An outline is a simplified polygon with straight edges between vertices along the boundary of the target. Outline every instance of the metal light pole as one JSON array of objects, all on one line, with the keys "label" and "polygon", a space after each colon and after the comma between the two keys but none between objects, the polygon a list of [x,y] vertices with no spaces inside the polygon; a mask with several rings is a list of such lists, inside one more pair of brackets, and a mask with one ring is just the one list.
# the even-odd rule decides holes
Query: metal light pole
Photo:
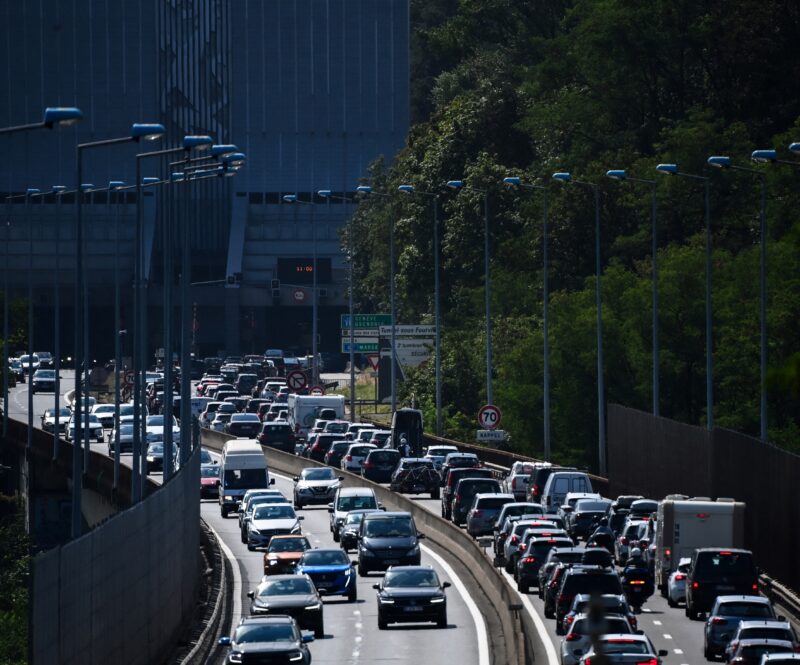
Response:
[{"label": "metal light pole", "polygon": [[488,190],[465,186],[462,180],[452,180],[445,183],[449,189],[472,191],[483,195],[484,213],[484,271],[485,287],[484,291],[485,299],[485,326],[486,348],[486,387],[488,404],[494,404],[493,395],[493,389],[492,342],[491,301],[490,264],[489,213]]},{"label": "metal light pole", "polygon": [[660,164],[655,168],[658,173],[675,176],[680,176],[689,179],[703,182],[704,186],[705,234],[705,297],[706,377],[707,429],[711,431],[714,425],[713,402],[713,340],[712,317],[712,235],[710,211],[710,181],[708,177],[685,173],[678,170],[677,164]]},{"label": "metal light pole", "polygon": [[598,473],[602,476],[607,475],[606,462],[605,435],[606,424],[605,409],[605,393],[603,343],[602,300],[601,289],[600,216],[600,191],[596,184],[583,181],[573,180],[570,173],[564,172],[553,173],[553,180],[564,183],[573,183],[591,189],[594,195],[595,217],[595,268],[596,272],[595,295],[596,304],[597,386],[598,432]]},{"label": "metal light pole", "polygon": [[119,190],[125,186],[122,181],[110,181],[109,186],[109,202],[112,192],[116,195],[115,208],[114,233],[114,310],[115,360],[114,367],[115,387],[114,402],[115,406],[114,439],[114,467],[113,486],[115,490],[118,488],[120,467],[120,405],[121,401],[120,388],[121,342],[120,336],[121,330],[120,278],[119,269],[119,232],[120,210],[120,198],[122,194]]},{"label": "metal light pole", "polygon": [[28,422],[26,442],[26,450],[30,451],[32,447],[33,417],[33,361],[34,309],[33,268],[33,225],[30,216],[30,197],[41,193],[39,189],[30,188],[26,190],[25,203],[25,215],[28,226],[28,325],[27,344],[28,362],[28,387],[27,396]]},{"label": "metal light pole", "polygon": [[53,292],[54,304],[54,366],[55,372],[54,405],[55,410],[54,419],[53,446],[53,460],[57,460],[60,438],[60,380],[61,356],[60,329],[60,248],[61,198],[66,191],[66,186],[58,185],[51,187],[56,200],[55,241],[56,250],[55,255]]},{"label": "metal light pole", "polygon": [[9,285],[8,281],[9,267],[9,254],[10,232],[11,221],[10,219],[8,198],[6,198],[6,220],[4,226],[5,230],[3,279],[4,285],[3,314],[3,415],[2,429],[3,438],[7,437],[8,421],[8,407],[9,385],[8,376],[10,371],[8,350],[9,332]]},{"label": "metal light pole", "polygon": [[660,355],[659,332],[659,303],[658,270],[657,209],[656,180],[636,178],[628,176],[626,171],[621,169],[607,171],[605,176],[618,181],[646,184],[651,187],[651,245],[652,267],[652,411],[654,416],[660,416]]},{"label": "metal light pole", "polygon": [[548,221],[548,190],[545,186],[523,183],[520,177],[504,177],[504,184],[530,190],[541,191],[542,195],[543,239],[542,237],[543,255],[543,455],[546,462],[551,460],[551,429],[549,343],[549,276],[548,272],[549,260]]}]

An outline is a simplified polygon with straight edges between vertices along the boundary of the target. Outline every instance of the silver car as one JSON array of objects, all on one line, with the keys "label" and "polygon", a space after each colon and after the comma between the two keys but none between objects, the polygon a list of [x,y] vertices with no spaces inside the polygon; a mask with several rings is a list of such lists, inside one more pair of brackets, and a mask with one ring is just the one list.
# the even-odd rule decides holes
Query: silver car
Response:
[{"label": "silver car", "polygon": [[[590,626],[590,620],[588,614],[578,614],[571,624],[569,630],[561,641],[561,665],[577,665],[583,655],[590,649],[592,640]],[[609,614],[604,617],[599,628],[601,634],[611,633],[622,634],[635,634],[634,630],[627,618],[621,615],[613,615]]]},{"label": "silver car", "polygon": [[342,476],[337,476],[334,469],[322,467],[311,467],[302,469],[300,476],[294,477],[294,490],[293,497],[295,508],[300,509],[309,504],[328,504],[334,497],[337,489],[341,486]]},{"label": "silver car", "polygon": [[[613,633],[600,635],[599,642],[608,665],[627,665],[640,662],[654,662],[658,665],[662,665],[662,659],[668,655],[668,650],[656,650],[649,638],[643,634]],[[579,660],[581,664],[590,662],[599,655],[590,647],[588,651],[583,653]]]},{"label": "silver car", "polygon": [[686,578],[691,565],[691,558],[685,557],[680,559],[677,569],[670,574],[667,585],[668,589],[667,599],[670,607],[677,607],[678,604],[686,601]]},{"label": "silver car", "polygon": [[438,445],[436,446],[430,446],[426,452],[425,457],[432,460],[437,471],[440,471],[443,463],[448,454],[458,452],[458,448],[456,446],[448,445]]},{"label": "silver car", "polygon": [[355,443],[350,445],[347,451],[343,456],[340,465],[342,469],[353,472],[357,474],[361,474],[361,468],[366,457],[370,451],[378,448],[374,444]]},{"label": "silver car", "polygon": [[524,501],[526,498],[530,477],[534,470],[534,463],[517,461],[513,463],[504,481],[505,491],[514,495],[516,501]]},{"label": "silver car", "polygon": [[466,520],[466,525],[467,531],[474,539],[484,535],[492,533],[495,522],[501,510],[504,505],[515,501],[514,495],[510,494],[488,493],[481,493],[474,496],[472,506],[467,515]]}]

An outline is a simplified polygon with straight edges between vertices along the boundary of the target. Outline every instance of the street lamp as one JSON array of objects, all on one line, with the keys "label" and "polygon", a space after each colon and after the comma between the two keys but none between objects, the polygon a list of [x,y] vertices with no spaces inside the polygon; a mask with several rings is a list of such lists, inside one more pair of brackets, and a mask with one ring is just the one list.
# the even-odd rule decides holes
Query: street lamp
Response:
[{"label": "street lamp", "polygon": [[595,289],[596,310],[597,380],[598,439],[598,457],[599,475],[606,476],[605,430],[606,426],[605,417],[605,394],[603,340],[602,301],[601,282],[600,215],[600,191],[597,184],[584,181],[574,180],[569,172],[557,172],[552,175],[553,179],[560,183],[567,184],[571,183],[588,188],[593,192],[595,212],[595,268],[596,272]]},{"label": "street lamp", "polygon": [[713,370],[712,307],[712,236],[710,210],[710,181],[708,177],[680,172],[676,163],[663,163],[656,166],[656,171],[662,175],[679,176],[704,183],[705,235],[705,323],[706,349],[706,391],[707,413],[707,430],[712,430],[714,425],[713,402]]},{"label": "street lamp", "polygon": [[60,185],[54,185],[51,190],[56,200],[55,245],[56,249],[55,256],[53,291],[54,305],[54,369],[55,373],[54,404],[55,414],[54,412],[53,460],[57,459],[60,436],[60,369],[61,365],[60,326],[60,248],[61,199],[67,190],[66,186]]},{"label": "street lamp", "polygon": [[64,127],[72,125],[80,121],[83,116],[82,112],[77,108],[73,107],[49,107],[45,109],[42,121],[36,123],[0,128],[0,135],[4,135],[25,132],[38,129],[51,129],[55,127]]},{"label": "street lamp", "polygon": [[[89,367],[88,358],[84,358],[83,344],[85,335],[82,311],[82,295],[84,288],[84,267],[82,203],[83,196],[82,185],[82,163],[84,150],[111,146],[125,143],[158,140],[165,132],[163,125],[134,123],[128,136],[85,143],[77,145],[76,174],[76,256],[75,279],[75,377],[74,412],[78,416],[75,422],[75,436],[73,442],[73,494],[72,517],[72,537],[76,538],[81,534],[82,524],[80,486],[81,462],[79,452],[82,439],[83,419],[87,416],[83,413],[81,375],[85,365],[86,374],[85,384],[88,391]],[[85,443],[85,454],[88,459],[89,446],[87,429],[87,439]]]},{"label": "street lamp", "polygon": [[766,443],[768,436],[767,385],[767,295],[767,233],[766,204],[767,192],[766,173],[762,170],[733,165],[729,156],[710,156],[707,161],[710,166],[753,174],[760,179],[760,249],[759,272],[760,312],[760,439]]},{"label": "street lamp", "polygon": [[112,192],[116,195],[115,208],[114,235],[114,339],[115,361],[114,365],[115,389],[114,397],[116,420],[114,426],[114,471],[113,486],[116,490],[119,481],[120,449],[120,396],[121,330],[119,256],[119,226],[121,189],[125,188],[125,183],[121,181],[111,181],[108,186],[110,202]]},{"label": "street lamp", "polygon": [[519,176],[504,177],[503,183],[508,186],[537,191],[541,191],[543,196],[543,332],[543,449],[545,462],[551,460],[551,427],[550,394],[549,341],[549,284],[548,271],[549,261],[548,256],[549,252],[548,233],[548,187],[523,182]]},{"label": "street lamp", "polygon": [[660,416],[660,355],[659,332],[659,302],[657,245],[657,211],[656,180],[637,178],[629,176],[624,169],[608,170],[605,175],[614,180],[649,185],[651,189],[651,243],[652,265],[652,411],[654,416]]},{"label": "street lamp", "polygon": [[[413,185],[403,184],[398,187],[398,191],[405,194],[416,194],[430,198],[433,206],[433,233],[434,287],[435,351],[435,392],[436,414],[436,432],[438,436],[442,436],[442,391],[441,368],[441,330],[442,326],[440,312],[440,268],[439,263],[440,259],[439,236],[439,211],[438,207],[439,195],[433,192],[421,191],[416,191]],[[391,324],[395,325],[394,319]]]},{"label": "street lamp", "polygon": [[484,210],[484,261],[485,283],[485,325],[486,347],[486,378],[487,404],[494,404],[493,395],[492,364],[492,334],[491,311],[491,292],[489,250],[489,215],[488,190],[466,186],[462,180],[451,180],[446,183],[447,188],[457,191],[463,190],[476,192],[483,196]]}]

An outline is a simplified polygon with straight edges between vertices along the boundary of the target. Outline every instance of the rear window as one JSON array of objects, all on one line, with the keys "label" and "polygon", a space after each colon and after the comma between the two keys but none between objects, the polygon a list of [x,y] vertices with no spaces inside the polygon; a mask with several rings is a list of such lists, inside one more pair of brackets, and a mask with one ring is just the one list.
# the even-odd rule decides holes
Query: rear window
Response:
[{"label": "rear window", "polygon": [[566,494],[569,490],[569,482],[568,478],[564,477],[556,478],[552,485],[553,485],[553,492],[559,494]]},{"label": "rear window", "polygon": [[751,553],[735,552],[702,552],[698,554],[695,564],[695,576],[699,575],[718,575],[725,576],[738,575],[742,576],[749,575],[755,576],[755,569]]},{"label": "rear window", "polygon": [[374,451],[369,454],[369,460],[373,463],[387,463],[396,462],[399,458],[399,452],[386,450],[384,451]]},{"label": "rear window", "polygon": [[748,628],[740,631],[739,636],[739,640],[762,639],[771,639],[793,641],[794,637],[791,630],[785,628],[775,627],[760,627],[756,628]]},{"label": "rear window", "polygon": [[499,509],[505,504],[510,502],[510,498],[504,498],[495,497],[491,498],[482,498],[477,501],[476,507],[483,509]]},{"label": "rear window", "polygon": [[374,448],[368,447],[357,446],[352,448],[350,452],[352,455],[365,456]]},{"label": "rear window", "polygon": [[603,651],[607,654],[620,654],[624,653],[639,654],[649,654],[650,652],[647,643],[637,640],[629,640],[612,639],[608,640],[603,640]]},{"label": "rear window", "polygon": [[773,614],[770,606],[764,603],[732,602],[720,604],[717,613],[720,616],[764,618],[772,618]]},{"label": "rear window", "polygon": [[579,573],[570,575],[565,579],[563,591],[570,595],[575,595],[579,593],[588,594],[594,593],[619,595],[623,593],[620,581],[617,575],[608,573],[596,574]]},{"label": "rear window", "polygon": [[467,480],[459,484],[458,493],[473,495],[480,493],[492,493],[500,491],[499,484],[495,481],[474,482]]},{"label": "rear window", "polygon": [[551,549],[555,547],[563,547],[571,545],[569,541],[554,539],[550,539],[553,541],[543,541],[534,543],[531,549],[535,552],[539,560],[543,560]]},{"label": "rear window", "polygon": [[584,500],[580,500],[576,503],[575,510],[577,512],[604,512],[610,507],[610,502]]},{"label": "rear window", "polygon": [[[625,634],[631,632],[627,621],[621,618],[613,617],[606,617],[603,621],[603,626],[602,633],[608,633]],[[585,634],[589,633],[590,623],[588,619],[582,619],[576,622],[572,631],[574,633]]]}]

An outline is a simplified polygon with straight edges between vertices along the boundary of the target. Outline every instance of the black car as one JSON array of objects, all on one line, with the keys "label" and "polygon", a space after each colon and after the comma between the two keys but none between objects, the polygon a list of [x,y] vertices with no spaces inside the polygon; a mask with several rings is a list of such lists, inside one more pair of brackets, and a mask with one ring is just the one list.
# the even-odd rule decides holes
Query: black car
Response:
[{"label": "black car", "polygon": [[[164,464],[164,446],[163,442],[157,442],[149,445],[146,452],[146,464],[147,472],[149,473],[156,470],[163,470]],[[174,462],[177,456],[178,450],[176,445],[172,443],[173,451],[172,459],[174,468]]]},{"label": "black car", "polygon": [[580,563],[584,550],[580,548],[569,546],[564,547],[552,548],[548,553],[539,570],[538,577],[538,589],[540,599],[544,599],[544,588],[552,570],[560,563],[565,563],[569,564],[576,563]]},{"label": "black car", "polygon": [[296,621],[288,615],[247,617],[241,619],[232,637],[224,637],[219,640],[219,645],[230,647],[225,663],[235,664],[252,662],[289,663],[297,663],[303,665],[311,665],[311,655],[306,643],[313,641],[314,637],[310,634],[302,635]]},{"label": "black car", "polygon": [[262,429],[262,425],[256,414],[238,413],[232,415],[231,419],[225,427],[226,432],[234,436],[239,437],[256,438]]},{"label": "black car", "polygon": [[502,488],[499,481],[491,478],[475,478],[467,477],[458,481],[453,492],[453,497],[450,510],[451,514],[451,520],[457,525],[463,525],[466,521],[467,515],[472,505],[475,495],[479,494],[502,493]]},{"label": "black car", "polygon": [[381,583],[372,586],[377,590],[378,610],[378,629],[386,629],[389,623],[435,622],[438,627],[443,628],[447,626],[447,610],[444,590],[450,586],[449,582],[440,583],[438,576],[433,569],[421,566],[392,566],[386,573]]},{"label": "black car", "polygon": [[532,502],[537,503],[541,503],[542,494],[547,480],[552,473],[556,471],[575,471],[576,467],[564,467],[554,466],[548,463],[534,464],[534,470],[529,479],[527,493],[527,499]]},{"label": "black car", "polygon": [[261,426],[260,432],[256,438],[261,445],[272,447],[294,455],[295,450],[296,438],[291,426],[287,423],[264,422]]},{"label": "black car", "polygon": [[434,461],[427,458],[405,458],[400,460],[398,466],[391,475],[390,482],[390,489],[397,492],[414,494],[429,493],[433,500],[439,499],[441,490],[439,473],[436,471]]},{"label": "black car", "polygon": [[353,441],[345,440],[343,441],[334,441],[330,448],[325,455],[323,463],[340,469],[341,461],[352,443]]},{"label": "black car", "polygon": [[572,512],[569,515],[569,534],[573,539],[588,538],[595,530],[602,519],[607,517],[610,506],[610,501],[603,499],[581,499],[576,502]]},{"label": "black car", "polygon": [[250,608],[250,615],[287,615],[293,617],[301,628],[313,631],[316,638],[322,638],[324,634],[324,622],[322,598],[308,576],[288,574],[267,576],[256,589],[247,593],[252,602]]},{"label": "black car", "polygon": [[38,392],[55,392],[56,375],[55,370],[49,369],[39,369],[35,371],[31,380],[31,392],[34,394]]},{"label": "black car", "polygon": [[575,564],[562,575],[558,590],[555,594],[555,614],[557,623],[560,624],[570,609],[574,598],[579,594],[611,594],[619,596],[623,594],[622,584],[616,571],[612,568]]},{"label": "black car", "polygon": [[468,467],[464,468],[456,468],[450,469],[446,475],[441,491],[441,516],[447,519],[451,518],[451,506],[454,488],[458,481],[462,478],[470,477],[481,478],[493,478],[493,474],[492,469],[476,467]]},{"label": "black car", "polygon": [[369,452],[363,462],[361,468],[361,476],[374,482],[383,483],[389,482],[401,458],[400,451],[393,449],[374,449]]},{"label": "black car", "polygon": [[751,551],[740,549],[729,549],[703,548],[694,551],[690,568],[686,581],[686,616],[695,620],[700,613],[710,611],[716,597],[722,595],[745,595],[758,593],[758,574]]},{"label": "black car", "polygon": [[340,546],[347,552],[357,549],[361,522],[365,514],[381,512],[379,509],[365,509],[352,511],[347,514],[339,532]]},{"label": "black car", "polygon": [[419,540],[425,536],[417,533],[412,515],[407,512],[378,512],[364,517],[360,525],[358,551],[358,576],[366,576],[371,570],[385,570],[391,566],[400,565],[420,565],[420,553]]},{"label": "black car", "polygon": [[518,590],[523,593],[527,593],[531,585],[538,585],[538,577],[539,569],[550,551],[555,548],[571,548],[573,543],[568,537],[543,537],[541,538],[532,538],[528,541],[525,554],[519,557],[516,566],[515,575]]},{"label": "black car", "polygon": [[313,439],[309,438],[309,444],[304,452],[304,456],[318,462],[323,462],[325,455],[335,441],[341,440],[342,434],[326,433],[321,433],[316,435]]}]

